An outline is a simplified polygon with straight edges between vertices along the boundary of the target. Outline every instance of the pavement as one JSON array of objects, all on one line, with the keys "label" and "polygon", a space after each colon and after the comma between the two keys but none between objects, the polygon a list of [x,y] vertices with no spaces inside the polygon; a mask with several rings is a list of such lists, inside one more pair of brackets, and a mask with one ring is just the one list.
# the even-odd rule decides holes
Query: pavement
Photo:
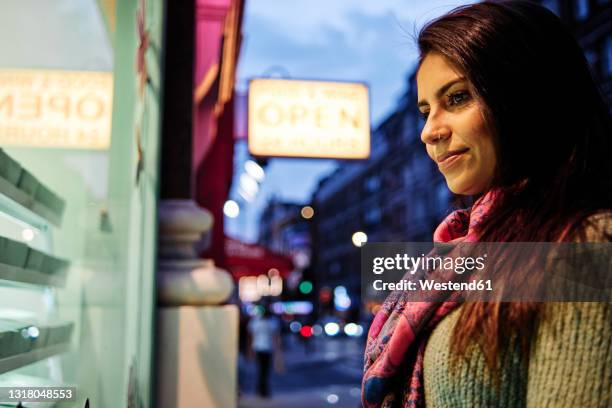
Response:
[{"label": "pavement", "polygon": [[256,368],[254,362],[241,357],[239,365],[239,373],[240,389],[239,408],[315,408],[319,407],[340,408],[360,408],[360,385],[362,372],[363,346],[362,340],[347,337],[333,338],[326,337],[312,338],[308,348],[294,335],[289,335],[284,338],[284,373],[273,373],[271,377],[271,398],[263,398],[256,395]]}]

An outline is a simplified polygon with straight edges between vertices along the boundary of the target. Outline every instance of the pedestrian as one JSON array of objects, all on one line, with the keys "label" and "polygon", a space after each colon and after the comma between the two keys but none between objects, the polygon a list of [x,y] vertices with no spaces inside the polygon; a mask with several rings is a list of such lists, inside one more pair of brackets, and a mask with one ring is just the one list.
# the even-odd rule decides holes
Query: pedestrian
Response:
[{"label": "pedestrian", "polygon": [[264,306],[261,315],[254,316],[248,324],[249,339],[250,347],[250,353],[255,356],[257,367],[257,391],[260,396],[267,398],[270,396],[270,376],[272,365],[279,370],[282,363],[280,329],[280,325],[277,319],[270,313],[268,308]]},{"label": "pedestrian", "polygon": [[[608,108],[593,80],[584,53],[562,23],[551,11],[531,1],[487,1],[458,8],[426,25],[418,35],[420,57],[417,74],[418,105],[425,122],[420,138],[454,194],[473,198],[471,209],[452,212],[434,231],[434,242],[610,242],[612,234],[612,137]],[[368,336],[362,394],[363,407],[612,407],[612,309],[609,302],[458,302],[452,292],[439,302],[411,302],[407,292],[394,292],[389,296],[373,320]],[[545,283],[547,277],[532,270],[516,278],[538,279]]]}]

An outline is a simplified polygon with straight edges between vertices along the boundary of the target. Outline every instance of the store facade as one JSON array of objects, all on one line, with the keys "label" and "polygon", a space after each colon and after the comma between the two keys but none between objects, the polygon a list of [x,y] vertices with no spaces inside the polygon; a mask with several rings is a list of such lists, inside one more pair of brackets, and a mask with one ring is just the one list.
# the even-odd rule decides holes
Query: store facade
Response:
[{"label": "store facade", "polygon": [[70,2],[9,1],[4,4],[0,23],[4,41],[0,66],[0,223],[0,386],[76,386],[75,406],[118,407],[152,406],[152,377],[160,139],[164,2],[139,0]]}]

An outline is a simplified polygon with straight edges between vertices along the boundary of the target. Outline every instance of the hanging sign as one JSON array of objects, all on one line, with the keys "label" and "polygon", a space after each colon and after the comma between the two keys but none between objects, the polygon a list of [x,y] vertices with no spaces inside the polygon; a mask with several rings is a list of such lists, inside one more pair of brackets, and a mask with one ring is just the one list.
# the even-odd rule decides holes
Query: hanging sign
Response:
[{"label": "hanging sign", "polygon": [[362,83],[331,82],[298,80],[274,79],[254,79],[249,84],[248,107],[248,141],[249,151],[253,156],[274,157],[298,157],[352,159],[366,159],[370,153],[370,133],[368,87]]},{"label": "hanging sign", "polygon": [[7,70],[0,70],[0,145],[86,149],[107,149],[110,143],[113,85],[112,72],[71,71]]}]

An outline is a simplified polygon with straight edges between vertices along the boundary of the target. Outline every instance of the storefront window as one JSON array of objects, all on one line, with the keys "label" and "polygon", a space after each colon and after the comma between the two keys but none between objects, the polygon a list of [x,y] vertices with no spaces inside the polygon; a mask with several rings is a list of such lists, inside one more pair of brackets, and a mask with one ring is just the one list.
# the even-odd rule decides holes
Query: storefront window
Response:
[{"label": "storefront window", "polygon": [[[147,407],[148,403],[154,273],[153,267],[155,236],[156,177],[157,102],[146,90],[139,100],[135,62],[137,51],[136,9],[143,4],[150,22],[162,14],[153,7],[133,0],[123,2],[4,0],[0,20],[2,38],[0,74],[0,268],[0,386],[27,385],[72,385],[78,389],[76,406],[83,406],[86,398],[94,406],[126,406],[129,396]],[[148,163],[136,183],[137,151],[147,155]],[[150,43],[158,42],[158,31],[150,31]],[[140,150],[134,147],[137,133],[141,141]],[[11,344],[4,341],[19,332]]]},{"label": "storefront window", "polygon": [[577,20],[581,21],[586,19],[589,15],[589,0],[576,0],[575,5],[575,14],[576,20]]},{"label": "storefront window", "polygon": [[379,176],[375,175],[372,175],[365,179],[364,188],[365,186],[365,191],[368,193],[372,193],[378,191],[380,187],[380,180]]},{"label": "storefront window", "polygon": [[603,51],[603,71],[604,75],[608,77],[612,76],[612,35],[609,35],[606,40]]},{"label": "storefront window", "polygon": [[438,208],[438,212],[444,214],[448,212],[450,208],[451,193],[445,183],[441,183],[437,188],[436,193],[436,200]]},{"label": "storefront window", "polygon": [[382,215],[380,207],[378,205],[374,205],[368,209],[365,214],[364,218],[367,225],[374,225],[379,223],[381,219]]},{"label": "storefront window", "polygon": [[550,10],[554,13],[559,16],[560,15],[559,2],[558,0],[544,0],[543,2],[542,0],[542,5]]}]

